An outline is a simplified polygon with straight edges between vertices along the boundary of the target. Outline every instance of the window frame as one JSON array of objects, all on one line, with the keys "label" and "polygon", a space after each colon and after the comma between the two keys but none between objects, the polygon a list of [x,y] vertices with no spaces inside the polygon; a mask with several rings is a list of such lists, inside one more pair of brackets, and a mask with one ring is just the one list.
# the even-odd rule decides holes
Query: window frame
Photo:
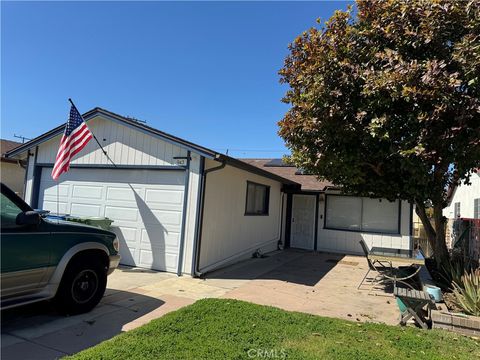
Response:
[{"label": "window frame", "polygon": [[[342,194],[325,194],[324,209],[324,229],[328,230],[343,231],[359,233],[374,234],[401,235],[401,213],[402,207],[401,209],[402,201],[399,199],[395,200],[398,204],[398,211],[397,228],[395,232],[383,231],[368,230],[360,229],[359,230],[355,229],[332,227],[327,226],[327,205],[329,197],[339,196],[354,197],[362,199],[361,212],[362,210],[360,224],[364,225],[363,224],[363,212],[364,210],[363,199],[367,197],[358,196],[354,196]],[[380,198],[383,200],[388,201],[388,199]]]},{"label": "window frame", "polygon": [[[270,192],[270,186],[268,185],[262,184],[247,180],[246,184],[246,188],[245,207],[244,216],[269,216],[269,212]],[[265,212],[259,213],[254,212],[250,212],[248,211],[249,185],[254,185],[255,187],[259,186],[264,187],[266,192],[265,197],[264,206]]]},{"label": "window frame", "polygon": [[[455,202],[454,205],[454,219],[462,218],[461,217],[461,202]],[[457,204],[458,206],[458,213],[457,210]]]},{"label": "window frame", "polygon": [[480,219],[480,198],[474,198],[474,207],[473,218],[476,219]]}]

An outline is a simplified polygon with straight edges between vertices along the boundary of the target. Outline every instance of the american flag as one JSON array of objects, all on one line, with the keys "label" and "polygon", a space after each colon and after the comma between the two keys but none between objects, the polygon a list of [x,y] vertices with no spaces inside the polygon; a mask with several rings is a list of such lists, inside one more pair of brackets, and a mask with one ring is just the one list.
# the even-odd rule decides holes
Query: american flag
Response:
[{"label": "american flag", "polygon": [[69,120],[66,125],[65,130],[60,142],[60,145],[52,172],[52,179],[57,180],[61,174],[69,170],[71,158],[85,147],[92,137],[92,134],[75,106],[71,105]]}]

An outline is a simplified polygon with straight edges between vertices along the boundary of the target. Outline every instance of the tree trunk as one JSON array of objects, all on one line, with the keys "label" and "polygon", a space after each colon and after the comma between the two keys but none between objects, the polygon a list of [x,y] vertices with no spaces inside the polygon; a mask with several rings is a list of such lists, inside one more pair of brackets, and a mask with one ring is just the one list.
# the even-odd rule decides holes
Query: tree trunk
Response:
[{"label": "tree trunk", "polygon": [[434,213],[435,229],[432,225],[427,215],[423,202],[415,201],[415,209],[417,214],[422,222],[430,245],[433,250],[438,268],[441,268],[441,265],[449,261],[448,251],[446,246],[445,237],[445,230],[442,211],[443,209],[441,205],[434,205]]},{"label": "tree trunk", "polygon": [[446,244],[445,221],[443,214],[443,208],[441,200],[439,203],[433,203],[433,212],[435,224],[435,231],[436,235],[434,253],[438,269],[440,269],[442,265],[447,265],[449,259],[449,255],[448,250]]}]

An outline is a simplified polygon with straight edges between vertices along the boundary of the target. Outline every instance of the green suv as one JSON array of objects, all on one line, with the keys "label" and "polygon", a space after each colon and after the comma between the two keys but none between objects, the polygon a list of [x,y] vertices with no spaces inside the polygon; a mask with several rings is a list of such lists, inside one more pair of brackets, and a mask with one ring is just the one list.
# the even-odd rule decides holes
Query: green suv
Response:
[{"label": "green suv", "polygon": [[118,265],[120,260],[118,239],[114,233],[94,227],[70,222],[44,218],[29,206],[2,182],[1,192],[1,308],[5,309],[29,303],[50,299],[54,299],[58,309],[63,313],[72,314],[87,312],[96,306],[103,296],[107,281],[107,275],[111,274]]}]

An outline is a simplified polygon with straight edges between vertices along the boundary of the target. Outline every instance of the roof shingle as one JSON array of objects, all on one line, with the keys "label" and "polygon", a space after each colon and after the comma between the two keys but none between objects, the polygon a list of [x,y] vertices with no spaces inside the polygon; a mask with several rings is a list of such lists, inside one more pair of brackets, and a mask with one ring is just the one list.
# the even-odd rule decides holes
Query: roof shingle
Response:
[{"label": "roof shingle", "polygon": [[3,158],[5,153],[21,145],[22,145],[22,143],[14,141],[4,139],[0,139],[0,153],[2,158]]},{"label": "roof shingle", "polygon": [[325,191],[327,187],[332,187],[335,185],[329,181],[325,180],[320,180],[314,175],[305,175],[297,174],[298,170],[295,166],[264,166],[269,163],[270,163],[275,159],[268,158],[270,159],[240,159],[240,160],[282,177],[298,183],[301,185],[301,189],[307,191]]}]

